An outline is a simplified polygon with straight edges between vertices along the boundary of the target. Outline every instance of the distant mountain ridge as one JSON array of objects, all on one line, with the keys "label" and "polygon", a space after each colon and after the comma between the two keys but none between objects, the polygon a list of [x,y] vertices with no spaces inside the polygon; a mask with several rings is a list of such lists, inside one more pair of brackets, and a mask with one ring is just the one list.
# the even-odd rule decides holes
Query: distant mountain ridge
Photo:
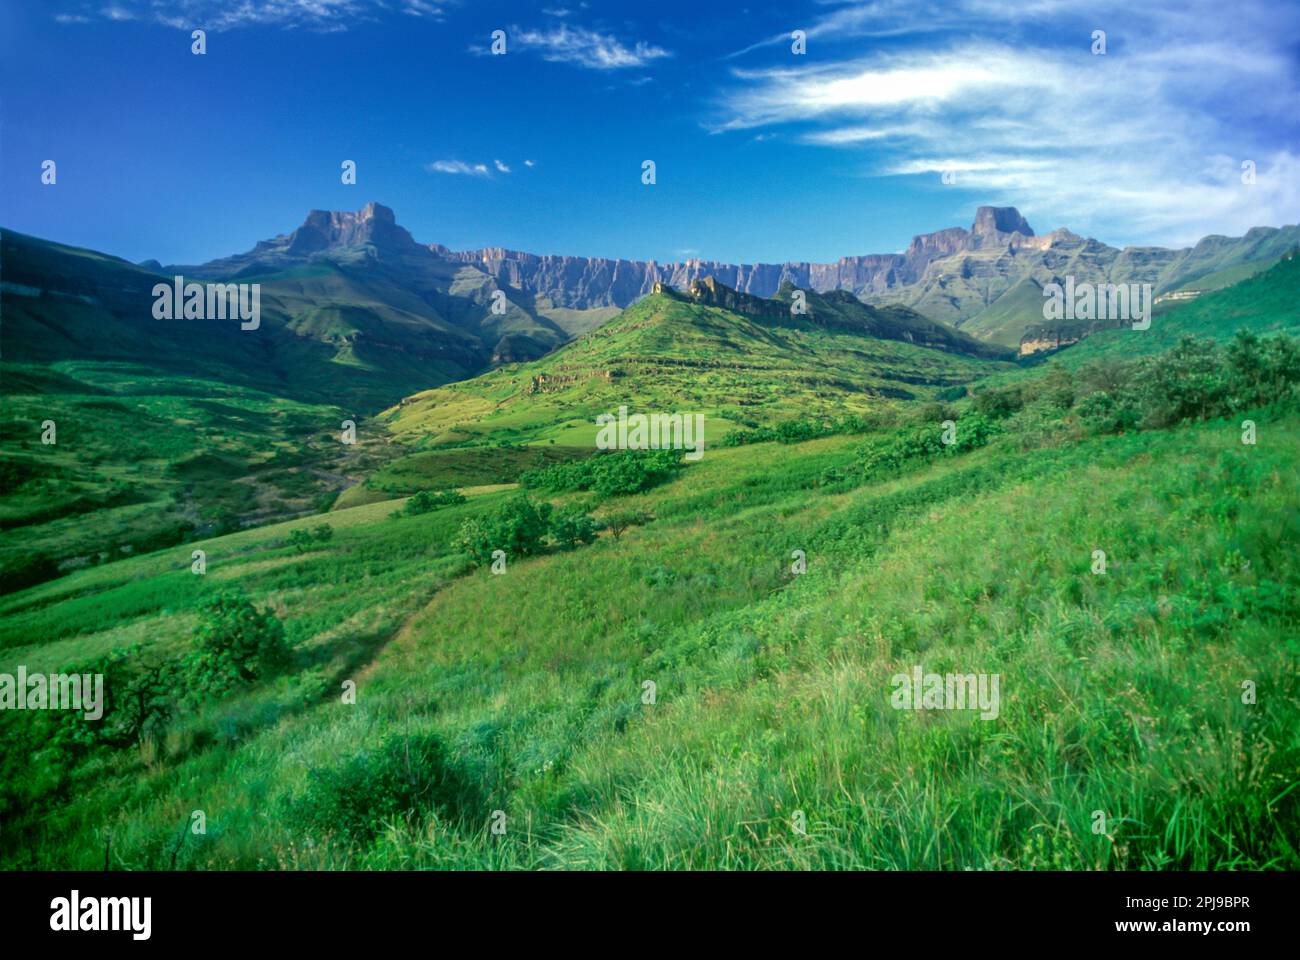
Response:
[{"label": "distant mountain ridge", "polygon": [[[1015,348],[1033,326],[1041,324],[1041,286],[1073,274],[1078,282],[1151,283],[1156,294],[1182,287],[1202,276],[1243,264],[1258,264],[1261,269],[1300,242],[1300,226],[1255,227],[1239,238],[1208,236],[1190,248],[1130,247],[1119,249],[1062,228],[1039,236],[1015,207],[980,206],[970,228],[954,227],[915,236],[904,253],[845,256],[832,263],[729,264],[699,259],[674,263],[534,254],[493,247],[457,252],[437,243],[429,247],[438,256],[477,267],[501,284],[567,307],[627,306],[660,284],[687,291],[693,282],[711,277],[741,293],[772,298],[784,283],[819,292],[845,290],[869,303],[906,305],[926,316],[967,330],[972,335]],[[1028,285],[1037,298],[1021,295],[987,317],[980,318],[1007,294]]]}]

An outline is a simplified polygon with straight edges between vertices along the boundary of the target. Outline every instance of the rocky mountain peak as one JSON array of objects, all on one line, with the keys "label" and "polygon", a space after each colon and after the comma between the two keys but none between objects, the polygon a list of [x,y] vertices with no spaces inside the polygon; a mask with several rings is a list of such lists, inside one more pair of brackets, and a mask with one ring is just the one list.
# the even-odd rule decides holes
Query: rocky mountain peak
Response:
[{"label": "rocky mountain peak", "polygon": [[296,254],[305,254],[336,246],[353,246],[369,243],[379,247],[396,248],[416,246],[414,240],[406,230],[396,225],[395,215],[392,209],[371,200],[358,212],[311,210],[302,225],[290,235],[287,250]]},{"label": "rocky mountain peak", "polygon": [[977,210],[971,233],[978,237],[991,237],[1001,234],[1018,233],[1025,237],[1034,237],[1034,231],[1015,207],[1003,207],[981,206]]}]

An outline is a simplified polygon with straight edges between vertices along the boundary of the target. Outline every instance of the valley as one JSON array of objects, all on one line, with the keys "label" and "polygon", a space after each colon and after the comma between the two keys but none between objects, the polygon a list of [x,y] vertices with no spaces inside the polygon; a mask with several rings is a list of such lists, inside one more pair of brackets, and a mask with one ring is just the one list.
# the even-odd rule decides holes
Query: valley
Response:
[{"label": "valley", "polygon": [[[1298,258],[1282,256],[1196,298],[1158,303],[1149,329],[1107,329],[1032,358],[905,304],[807,288],[781,283],[766,298],[709,278],[655,286],[612,316],[549,322],[526,292],[507,290],[514,313],[491,318],[493,279],[412,250],[380,209],[311,217],[299,232],[217,266],[173,268],[183,275],[263,284],[262,327],[151,319],[149,289],[170,272],[5,233],[4,398],[0,671],[102,673],[110,701],[101,727],[56,714],[0,713],[0,858],[9,869],[1120,869],[1294,869],[1297,865],[1296,625],[1300,625]],[[599,449],[604,417],[699,416],[703,453]],[[981,710],[891,706],[895,677],[970,676]],[[278,651],[234,680],[211,673],[212,639],[238,622]],[[408,257],[422,279],[412,285],[391,271]],[[57,422],[58,443],[41,444],[39,424]],[[356,444],[339,441],[342,421],[356,422]],[[184,832],[197,809],[208,831]]]}]

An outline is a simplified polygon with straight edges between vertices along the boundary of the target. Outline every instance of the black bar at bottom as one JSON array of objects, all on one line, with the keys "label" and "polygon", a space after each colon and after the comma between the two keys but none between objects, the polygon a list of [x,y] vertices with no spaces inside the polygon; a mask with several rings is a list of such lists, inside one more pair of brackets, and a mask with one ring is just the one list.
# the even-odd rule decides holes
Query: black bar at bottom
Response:
[{"label": "black bar at bottom", "polygon": [[[736,944],[780,929],[845,933],[862,944],[904,941],[939,948],[942,944],[1011,945],[1022,937],[1044,937],[1043,946],[1133,942],[1223,949],[1291,940],[1295,929],[1295,875],[1284,873],[948,873],[762,874],[406,873],[107,873],[0,873],[0,939],[7,947],[29,942],[107,943],[213,947],[251,944],[333,948],[426,934],[452,949],[445,936],[489,936],[495,946],[515,935],[530,950],[554,936],[623,927],[633,943],[646,936],[665,947],[689,922],[696,941]],[[74,930],[73,926],[117,926],[117,930]]]}]

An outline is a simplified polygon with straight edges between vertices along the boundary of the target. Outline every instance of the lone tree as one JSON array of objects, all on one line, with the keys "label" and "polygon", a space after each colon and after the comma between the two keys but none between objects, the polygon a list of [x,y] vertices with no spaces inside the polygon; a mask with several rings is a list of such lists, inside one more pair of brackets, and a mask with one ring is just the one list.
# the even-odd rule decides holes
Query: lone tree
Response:
[{"label": "lone tree", "polygon": [[239,684],[250,683],[269,674],[288,663],[290,652],[283,625],[269,610],[259,610],[241,593],[230,591],[219,594],[203,608],[203,618],[194,635],[194,647],[188,663],[191,686],[201,693],[217,695]]}]

